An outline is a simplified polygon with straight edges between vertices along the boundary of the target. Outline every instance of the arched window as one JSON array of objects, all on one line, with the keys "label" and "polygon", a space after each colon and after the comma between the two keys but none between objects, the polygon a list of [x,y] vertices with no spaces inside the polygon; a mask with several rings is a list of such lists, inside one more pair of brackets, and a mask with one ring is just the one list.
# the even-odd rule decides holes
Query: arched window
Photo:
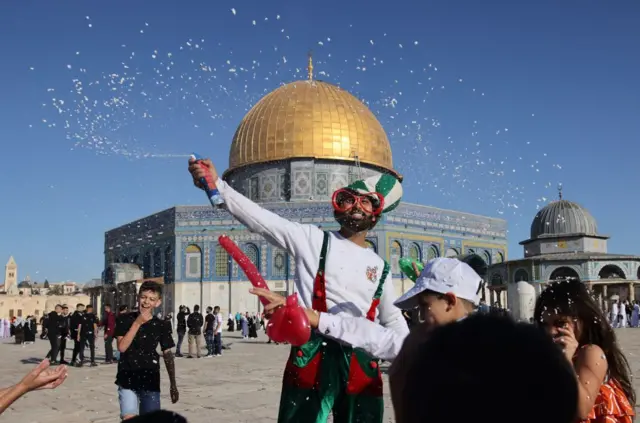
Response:
[{"label": "arched window", "polygon": [[173,250],[172,246],[167,246],[164,252],[164,273],[165,283],[169,282],[173,282],[173,269],[174,263]]},{"label": "arched window", "polygon": [[437,246],[433,245],[432,245],[428,247],[427,259],[430,260],[439,257],[439,251]]},{"label": "arched window", "polygon": [[197,246],[192,244],[186,247],[186,276],[189,278],[199,278],[201,275],[201,270],[202,256],[201,249]]},{"label": "arched window", "polygon": [[160,248],[156,248],[154,252],[153,259],[153,277],[157,277],[162,276],[162,269],[163,271],[162,263],[162,252]]},{"label": "arched window", "polygon": [[287,273],[287,267],[288,259],[287,254],[284,250],[278,249],[274,249],[272,255],[273,253],[272,264],[272,273],[273,277],[278,278],[282,278],[286,277]]},{"label": "arched window", "polygon": [[484,250],[482,254],[482,257],[487,265],[489,266],[492,263],[490,251]]},{"label": "arched window", "polygon": [[614,265],[605,265],[599,272],[599,279],[626,279],[626,276],[622,270],[618,266]]},{"label": "arched window", "polygon": [[504,256],[502,252],[497,252],[496,254],[496,258],[495,263],[500,263],[504,262]]},{"label": "arched window", "polygon": [[551,274],[551,275],[548,279],[552,281],[556,280],[573,279],[579,280],[579,276],[577,272],[573,269],[569,267],[557,267]]},{"label": "arched window", "polygon": [[229,269],[230,265],[229,261],[230,257],[224,248],[219,245],[217,245],[215,249],[215,277],[229,277]]},{"label": "arched window", "polygon": [[528,272],[524,269],[518,269],[515,273],[514,277],[514,281],[517,282],[523,281],[527,282],[529,281],[529,277]]},{"label": "arched window", "polygon": [[365,240],[366,248],[367,248],[375,252],[377,252],[376,246],[375,245],[373,241],[369,240]]},{"label": "arched window", "polygon": [[259,249],[253,244],[246,244],[243,249],[244,253],[255,266],[258,270],[260,270]]},{"label": "arched window", "polygon": [[412,259],[420,261],[422,259],[420,247],[415,243],[410,244],[409,253],[409,257]]},{"label": "arched window", "polygon": [[122,256],[122,258],[121,262],[124,263],[129,263],[129,258],[126,256]]},{"label": "arched window", "polygon": [[152,270],[151,265],[151,252],[148,251],[144,254],[142,267],[143,273],[143,277],[148,279],[151,275]]},{"label": "arched window", "polygon": [[400,274],[399,260],[402,256],[402,247],[398,241],[392,241],[390,248],[390,262],[392,274]]},{"label": "arched window", "polygon": [[450,258],[455,257],[459,255],[459,251],[457,249],[453,248],[449,248],[446,252],[445,257]]}]

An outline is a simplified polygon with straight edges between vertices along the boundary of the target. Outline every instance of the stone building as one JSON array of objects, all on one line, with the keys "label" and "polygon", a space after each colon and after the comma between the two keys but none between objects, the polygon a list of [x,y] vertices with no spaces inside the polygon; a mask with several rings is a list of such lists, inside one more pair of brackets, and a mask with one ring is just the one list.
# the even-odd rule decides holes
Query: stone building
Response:
[{"label": "stone building", "polygon": [[[391,148],[385,132],[373,113],[359,100],[341,88],[312,78],[310,66],[309,79],[283,85],[260,100],[241,121],[231,144],[228,168],[222,177],[238,191],[273,212],[295,222],[316,225],[328,230],[337,229],[330,203],[333,192],[354,180],[386,172],[401,178],[393,168]],[[250,285],[243,273],[218,244],[220,234],[228,234],[258,268],[272,290],[285,294],[293,292],[294,259],[284,251],[269,244],[260,236],[250,233],[224,210],[206,206],[177,206],[111,230],[105,233],[105,270],[114,264],[136,264],[143,272],[143,277],[164,277],[166,288],[163,310],[175,312],[179,304],[208,306],[219,305],[224,312],[259,311],[260,305],[256,297],[248,293]],[[498,219],[405,202],[379,222],[368,238],[368,246],[390,262],[396,291],[400,294],[412,286],[412,282],[402,276],[398,264],[399,257],[408,256],[423,260],[441,256],[453,256],[463,253],[477,253],[489,264],[502,262],[507,256],[506,221]]]},{"label": "stone building", "polygon": [[[636,292],[635,285],[639,283],[640,275],[640,257],[631,255],[608,253],[607,245],[609,237],[598,232],[596,220],[587,209],[576,203],[563,199],[561,190],[559,199],[550,203],[539,211],[532,221],[529,239],[520,242],[524,249],[524,258],[491,265],[488,270],[487,279],[491,293],[490,300],[513,309],[522,307],[501,302],[505,298],[496,294],[511,290],[514,295],[507,296],[517,301],[517,291],[538,294],[551,281],[575,278],[587,283],[598,297],[602,307],[606,309],[612,297],[624,300],[640,299],[640,293]],[[531,310],[515,310],[523,315],[533,312],[530,304]]]}]

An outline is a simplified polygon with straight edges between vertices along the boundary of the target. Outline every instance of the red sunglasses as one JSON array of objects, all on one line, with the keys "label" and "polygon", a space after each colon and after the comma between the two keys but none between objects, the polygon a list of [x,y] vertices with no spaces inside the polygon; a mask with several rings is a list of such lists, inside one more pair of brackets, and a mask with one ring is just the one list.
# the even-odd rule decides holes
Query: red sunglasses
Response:
[{"label": "red sunglasses", "polygon": [[350,211],[354,206],[358,205],[359,209],[367,213],[378,215],[382,212],[384,204],[384,199],[382,195],[376,192],[372,192],[363,194],[358,194],[348,189],[342,189],[335,191],[332,197],[332,204],[335,210],[342,213]]}]

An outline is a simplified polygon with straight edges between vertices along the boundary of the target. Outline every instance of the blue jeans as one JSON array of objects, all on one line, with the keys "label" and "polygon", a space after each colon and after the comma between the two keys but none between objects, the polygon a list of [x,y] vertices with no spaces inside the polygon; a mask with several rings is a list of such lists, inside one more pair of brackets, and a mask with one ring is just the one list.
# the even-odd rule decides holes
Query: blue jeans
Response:
[{"label": "blue jeans", "polygon": [[213,354],[216,355],[221,355],[222,353],[222,346],[221,333],[217,333],[214,335],[213,342]]},{"label": "blue jeans", "polygon": [[214,353],[214,336],[213,332],[206,332],[205,335],[205,339],[207,350],[207,354],[209,355],[213,355]]},{"label": "blue jeans", "polygon": [[181,355],[181,347],[185,336],[185,332],[178,332],[178,340],[176,349],[176,353],[177,355]]},{"label": "blue jeans", "polygon": [[121,419],[124,419],[125,416],[133,416],[146,414],[161,409],[160,400],[160,392],[147,391],[126,389],[119,386],[118,391]]}]

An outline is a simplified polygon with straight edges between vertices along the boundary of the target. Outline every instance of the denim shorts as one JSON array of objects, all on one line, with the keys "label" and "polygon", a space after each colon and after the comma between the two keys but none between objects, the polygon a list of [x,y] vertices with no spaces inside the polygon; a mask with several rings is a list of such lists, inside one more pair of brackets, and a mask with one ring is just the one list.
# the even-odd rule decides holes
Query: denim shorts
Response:
[{"label": "denim shorts", "polygon": [[160,392],[145,391],[139,390],[132,390],[120,387],[118,387],[118,394],[120,406],[121,419],[127,416],[133,416],[140,415],[156,411],[161,409],[160,402]]}]

